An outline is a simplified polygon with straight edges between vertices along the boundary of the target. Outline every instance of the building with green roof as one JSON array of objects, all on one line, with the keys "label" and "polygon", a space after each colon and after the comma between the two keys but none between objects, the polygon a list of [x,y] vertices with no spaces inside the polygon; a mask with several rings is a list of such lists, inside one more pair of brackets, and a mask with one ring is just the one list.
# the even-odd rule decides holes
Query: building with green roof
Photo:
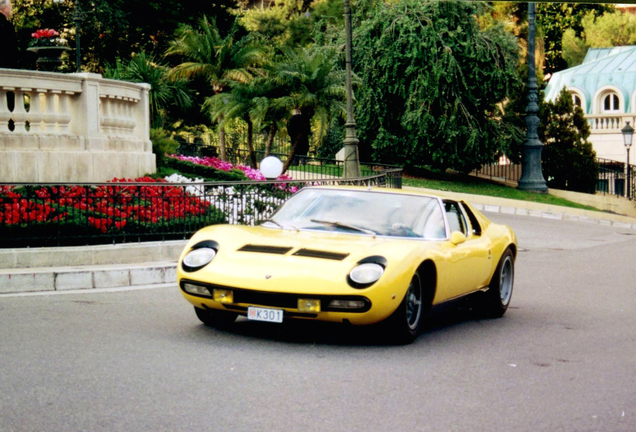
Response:
[{"label": "building with green roof", "polygon": [[[556,73],[552,76],[545,92],[545,100],[554,101],[564,87],[572,94],[574,103],[582,108],[591,126],[591,134],[589,139],[600,159],[608,159],[625,163],[627,154],[621,131],[628,121],[634,127],[636,116],[636,46],[617,47],[589,49],[582,64]],[[630,164],[636,164],[635,150],[630,156]]]}]

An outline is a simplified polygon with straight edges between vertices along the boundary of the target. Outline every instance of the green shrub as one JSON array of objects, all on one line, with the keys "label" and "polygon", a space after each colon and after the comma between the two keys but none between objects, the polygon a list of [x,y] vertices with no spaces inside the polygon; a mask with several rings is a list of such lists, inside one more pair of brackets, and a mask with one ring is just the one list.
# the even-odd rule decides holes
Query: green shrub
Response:
[{"label": "green shrub", "polygon": [[179,160],[175,158],[166,157],[164,167],[173,169],[185,175],[191,175],[211,181],[244,181],[249,180],[243,172],[237,169],[226,171],[219,170],[212,167]]},{"label": "green shrub", "polygon": [[549,187],[587,193],[595,194],[599,167],[592,145],[587,139],[590,134],[590,128],[582,110],[573,104],[571,94],[564,88],[555,102],[546,102],[544,106],[543,118],[539,130],[539,137],[545,144],[542,153],[542,168]]},{"label": "green shrub", "polygon": [[169,137],[166,131],[162,129],[150,129],[150,139],[152,142],[153,152],[156,156],[156,164],[157,168],[164,167],[167,159],[166,154],[172,154],[176,153],[180,143]]}]

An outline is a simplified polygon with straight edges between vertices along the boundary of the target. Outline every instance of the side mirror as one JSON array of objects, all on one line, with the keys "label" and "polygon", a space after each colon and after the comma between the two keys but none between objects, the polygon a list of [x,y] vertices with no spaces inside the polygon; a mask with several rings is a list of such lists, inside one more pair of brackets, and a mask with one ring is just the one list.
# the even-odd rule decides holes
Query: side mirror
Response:
[{"label": "side mirror", "polygon": [[467,239],[467,237],[462,233],[458,231],[453,231],[451,234],[450,240],[452,244],[457,245],[464,243]]}]

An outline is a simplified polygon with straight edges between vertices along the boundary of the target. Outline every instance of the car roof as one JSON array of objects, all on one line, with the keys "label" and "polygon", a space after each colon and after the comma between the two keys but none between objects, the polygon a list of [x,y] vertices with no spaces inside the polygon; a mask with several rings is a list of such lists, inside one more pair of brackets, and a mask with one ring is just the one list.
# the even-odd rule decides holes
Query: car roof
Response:
[{"label": "car roof", "polygon": [[375,186],[321,186],[309,186],[309,188],[315,189],[338,190],[346,190],[392,194],[407,195],[413,195],[425,197],[438,198],[445,200],[458,201],[456,198],[452,198],[441,193],[432,193],[429,191],[420,191],[416,189],[410,189],[406,190],[402,189],[379,187]]}]

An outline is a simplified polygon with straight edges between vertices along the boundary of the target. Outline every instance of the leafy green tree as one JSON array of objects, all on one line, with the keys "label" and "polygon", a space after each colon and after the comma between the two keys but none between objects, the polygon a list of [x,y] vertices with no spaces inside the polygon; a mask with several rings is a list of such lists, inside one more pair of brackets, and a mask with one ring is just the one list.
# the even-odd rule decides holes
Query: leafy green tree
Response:
[{"label": "leafy green tree", "polygon": [[124,81],[150,84],[149,100],[151,124],[154,128],[163,128],[168,117],[170,108],[188,108],[192,103],[192,98],[185,79],[168,80],[168,74],[171,69],[143,51],[126,61],[117,61],[114,66],[106,66],[105,77]]},{"label": "leafy green tree", "polygon": [[337,115],[344,115],[345,111],[344,101],[346,96],[345,77],[345,72],[336,65],[336,58],[330,50],[300,48],[296,50],[285,49],[280,57],[276,59],[271,68],[272,80],[285,89],[285,95],[277,99],[275,103],[277,107],[283,107],[288,111],[294,112],[298,127],[297,133],[291,133],[288,122],[288,130],[292,144],[289,157],[284,166],[283,171],[287,170],[298,150],[300,143],[308,141],[312,128],[312,122],[316,133],[316,141],[320,141],[325,135],[333,117]]},{"label": "leafy green tree", "polygon": [[620,11],[610,13],[605,13],[599,16],[589,14],[584,17],[582,21],[584,39],[588,46],[597,48],[632,45],[636,43],[636,15],[629,13],[624,13]]},{"label": "leafy green tree", "polygon": [[542,152],[542,168],[549,187],[588,193],[595,193],[599,167],[592,145],[587,139],[590,134],[590,128],[582,110],[573,104],[571,94],[564,88],[555,102],[546,102],[543,107],[543,111],[539,131],[539,139],[546,144]]},{"label": "leafy green tree", "polygon": [[607,11],[613,11],[615,6],[606,4],[560,3],[537,3],[537,24],[543,36],[545,56],[545,63],[544,70],[545,74],[552,73],[569,67],[563,57],[562,41],[564,32],[568,29],[572,29],[577,37],[581,37],[583,30],[582,20],[590,12],[600,15]]},{"label": "leafy green tree", "polygon": [[504,145],[501,138],[509,135],[512,127],[501,121],[502,105],[511,94],[519,90],[520,82],[515,68],[518,62],[517,45],[513,36],[496,26],[482,31],[476,18],[481,9],[481,5],[470,2],[422,2],[415,0],[402,0],[379,7],[372,18],[364,23],[355,38],[355,66],[364,83],[359,92],[356,118],[363,143],[371,146],[376,160],[407,165],[429,165],[439,168],[451,168],[465,172],[493,160]]},{"label": "leafy green tree", "polygon": [[248,31],[257,33],[270,42],[273,46],[298,45],[306,45],[310,39],[311,33],[311,24],[309,9],[309,3],[302,0],[275,0],[273,3],[265,7],[244,8],[240,12],[240,19],[241,23]]},{"label": "leafy green tree", "polygon": [[[178,26],[184,24],[195,24],[202,15],[215,16],[217,23],[222,31],[227,31],[232,24],[233,20],[230,10],[235,4],[234,0],[216,0],[212,2],[192,0],[66,0],[58,5],[48,0],[13,0],[16,29],[20,38],[20,46],[25,49],[30,39],[30,34],[39,28],[53,28],[69,39],[71,48],[75,43],[75,27],[73,21],[74,6],[77,1],[85,13],[85,20],[81,27],[82,66],[84,70],[101,73],[108,64],[114,64],[118,58],[126,59],[136,52],[144,51],[156,55],[162,55]],[[34,67],[35,57],[25,54],[23,59],[25,67]],[[69,61],[74,64],[74,58],[71,54]]]},{"label": "leafy green tree", "polygon": [[587,53],[589,47],[584,40],[578,37],[573,29],[567,29],[563,34],[562,44],[563,58],[569,67],[573,67],[582,64],[583,61]]},{"label": "leafy green tree", "polygon": [[[275,47],[287,47],[307,46],[315,44],[323,46],[327,45],[336,33],[340,35],[344,27],[343,14],[343,0],[275,0],[266,7],[244,7],[239,10],[240,23],[249,31],[259,35],[262,40]],[[356,8],[365,8],[365,4],[377,1],[378,0],[366,0],[362,3],[356,3]]]},{"label": "leafy green tree", "polygon": [[156,156],[156,166],[159,170],[167,165],[167,159],[166,155],[175,154],[179,146],[178,142],[168,136],[168,133],[162,129],[153,129],[150,130],[150,139],[152,143],[153,152]]},{"label": "leafy green tree", "polygon": [[600,48],[620,46],[636,45],[636,16],[632,14],[617,11],[615,12],[607,12],[600,16],[590,13],[585,16],[581,22],[583,30],[578,37],[573,30],[569,29],[563,34],[562,47],[563,45],[563,58],[567,61],[568,66],[572,67],[582,63],[582,62],[589,47]]},{"label": "leafy green tree", "polygon": [[[266,60],[267,54],[263,47],[253,43],[248,37],[237,38],[238,29],[236,25],[227,36],[222,37],[215,24],[205,17],[200,20],[198,28],[187,25],[180,27],[176,35],[176,39],[171,42],[165,55],[172,56],[178,56],[184,61],[171,69],[170,76],[177,78],[189,78],[204,77],[214,94],[221,94],[227,89],[229,84],[234,82],[245,83],[250,82],[258,71],[258,66]],[[219,150],[221,160],[227,160],[224,124],[222,116],[217,118],[219,125]]]},{"label": "leafy green tree", "polygon": [[209,112],[213,121],[220,121],[219,127],[223,128],[227,122],[237,119],[243,120],[247,125],[247,143],[249,154],[250,164],[255,169],[257,165],[253,142],[254,128],[254,123],[258,121],[257,112],[259,100],[263,97],[263,88],[258,86],[258,83],[253,80],[246,84],[239,83],[233,86],[231,91],[217,94],[206,99],[204,106]]},{"label": "leafy green tree", "polygon": [[284,96],[286,90],[283,85],[279,84],[272,77],[271,73],[266,68],[267,74],[262,77],[257,77],[254,84],[259,87],[259,95],[254,98],[253,113],[256,120],[256,124],[259,130],[267,130],[267,139],[265,145],[265,157],[269,156],[276,136],[279,130],[284,129],[290,113],[287,110],[284,103],[280,103],[280,98]]}]

